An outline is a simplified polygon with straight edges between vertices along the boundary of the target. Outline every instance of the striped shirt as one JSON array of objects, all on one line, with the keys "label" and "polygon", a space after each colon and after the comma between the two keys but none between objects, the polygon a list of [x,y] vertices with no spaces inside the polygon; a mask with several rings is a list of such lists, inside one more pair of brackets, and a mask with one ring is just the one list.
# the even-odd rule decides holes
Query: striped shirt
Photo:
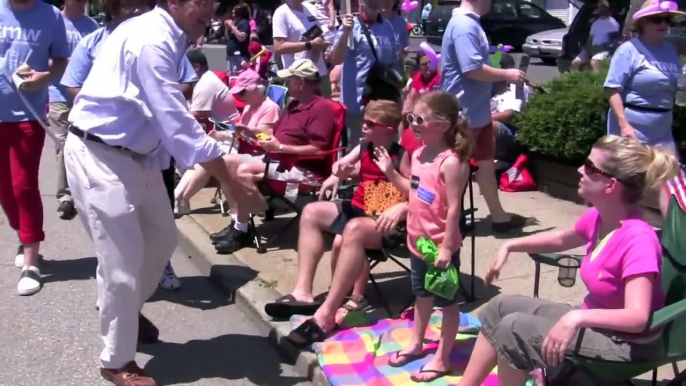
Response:
[{"label": "striped shirt", "polygon": [[682,210],[686,212],[686,164],[680,164],[680,170],[677,176],[667,182],[667,187],[670,193],[675,196]]}]

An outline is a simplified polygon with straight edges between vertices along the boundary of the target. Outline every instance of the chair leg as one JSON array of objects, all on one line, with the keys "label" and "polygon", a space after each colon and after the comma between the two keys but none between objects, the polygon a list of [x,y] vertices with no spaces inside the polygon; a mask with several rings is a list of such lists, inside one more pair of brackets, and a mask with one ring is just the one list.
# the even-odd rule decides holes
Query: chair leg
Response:
[{"label": "chair leg", "polygon": [[471,211],[470,218],[472,229],[470,237],[471,245],[471,277],[470,290],[471,298],[476,300],[474,283],[475,271],[475,225],[474,204],[473,181],[473,174],[471,174],[468,180],[470,205]]},{"label": "chair leg", "polygon": [[389,317],[393,318],[393,314],[379,286],[374,276],[370,273],[369,279],[374,289],[377,293],[379,297],[383,307]]},{"label": "chair leg", "polygon": [[261,237],[258,231],[256,225],[255,227],[254,217],[255,216],[251,215],[249,224],[250,232],[251,232],[253,236],[253,240],[256,250],[258,254],[262,254],[266,253],[266,249],[265,245],[261,242]]},{"label": "chair leg", "polygon": [[539,295],[540,277],[540,273],[541,267],[539,262],[535,262],[535,269],[534,284],[533,297],[538,299]]},{"label": "chair leg", "polygon": [[[685,380],[686,382],[686,370],[683,371],[677,374],[675,374],[675,377],[666,385],[669,386],[680,386]],[[676,364],[674,362],[673,367],[676,368]]]}]

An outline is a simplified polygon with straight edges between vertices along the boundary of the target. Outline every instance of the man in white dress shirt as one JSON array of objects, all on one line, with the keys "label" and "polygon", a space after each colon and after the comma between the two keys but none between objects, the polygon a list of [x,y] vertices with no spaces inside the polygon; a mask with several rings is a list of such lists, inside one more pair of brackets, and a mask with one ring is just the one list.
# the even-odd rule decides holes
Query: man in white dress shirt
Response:
[{"label": "man in white dress shirt", "polygon": [[157,8],[118,27],[104,43],[69,115],[70,132],[64,145],[68,180],[78,212],[93,240],[98,261],[97,282],[101,333],[105,347],[100,356],[102,376],[114,384],[124,386],[154,386],[156,381],[144,374],[134,361],[137,342],[154,342],[157,338],[157,328],[140,314],[143,304],[154,292],[160,277],[176,246],[176,228],[159,169],[156,153],[161,146],[168,150],[182,167],[200,164],[221,181],[233,181],[223,161],[218,143],[207,135],[190,113],[179,86],[178,66],[185,54],[189,41],[194,41],[203,34],[213,12],[212,0],[161,0]]}]

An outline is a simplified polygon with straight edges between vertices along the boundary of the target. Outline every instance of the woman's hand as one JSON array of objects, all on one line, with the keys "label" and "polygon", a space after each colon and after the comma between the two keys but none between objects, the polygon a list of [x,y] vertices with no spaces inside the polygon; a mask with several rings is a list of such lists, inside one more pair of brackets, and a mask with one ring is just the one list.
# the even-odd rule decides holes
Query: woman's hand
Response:
[{"label": "woman's hand", "polygon": [[376,230],[383,233],[385,236],[395,231],[400,221],[406,216],[407,203],[400,203],[391,207],[386,210],[377,218],[376,223]]},{"label": "woman's hand", "polygon": [[318,199],[321,201],[327,199],[327,191],[328,193],[328,200],[333,201],[336,197],[336,193],[338,189],[340,182],[339,178],[334,175],[330,175],[322,184],[320,190]]},{"label": "woman's hand", "polygon": [[628,122],[624,122],[626,123],[620,124],[620,128],[621,134],[624,137],[636,138],[635,130]]},{"label": "woman's hand", "polygon": [[509,249],[507,243],[499,248],[497,252],[496,258],[491,265],[486,275],[484,280],[486,284],[491,284],[495,279],[499,278],[500,272],[505,263],[506,263],[509,256]]},{"label": "woman's hand", "polygon": [[564,359],[567,348],[578,330],[579,322],[578,314],[579,310],[572,310],[563,316],[553,327],[544,341],[541,349],[542,357],[549,366],[553,367],[561,363]]},{"label": "woman's hand", "polygon": [[374,149],[374,153],[375,159],[373,161],[379,168],[387,177],[394,171],[394,167],[393,162],[386,149],[382,147],[377,147]]},{"label": "woman's hand", "polygon": [[449,250],[442,248],[439,251],[439,253],[438,257],[434,263],[434,267],[435,267],[439,269],[446,269],[450,266],[452,254]]}]

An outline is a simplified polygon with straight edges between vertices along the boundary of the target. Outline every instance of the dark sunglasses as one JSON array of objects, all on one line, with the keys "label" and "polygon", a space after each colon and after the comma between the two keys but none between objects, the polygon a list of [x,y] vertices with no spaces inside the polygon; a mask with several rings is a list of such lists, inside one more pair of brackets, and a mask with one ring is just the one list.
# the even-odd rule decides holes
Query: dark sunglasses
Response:
[{"label": "dark sunglasses", "polygon": [[650,16],[646,17],[647,21],[653,24],[657,24],[666,23],[671,25],[672,23],[672,17],[668,15],[653,15],[655,16]]},{"label": "dark sunglasses", "polygon": [[598,168],[590,159],[586,159],[583,165],[585,174],[590,175],[598,175],[603,176],[609,178],[615,178],[613,175]]}]

